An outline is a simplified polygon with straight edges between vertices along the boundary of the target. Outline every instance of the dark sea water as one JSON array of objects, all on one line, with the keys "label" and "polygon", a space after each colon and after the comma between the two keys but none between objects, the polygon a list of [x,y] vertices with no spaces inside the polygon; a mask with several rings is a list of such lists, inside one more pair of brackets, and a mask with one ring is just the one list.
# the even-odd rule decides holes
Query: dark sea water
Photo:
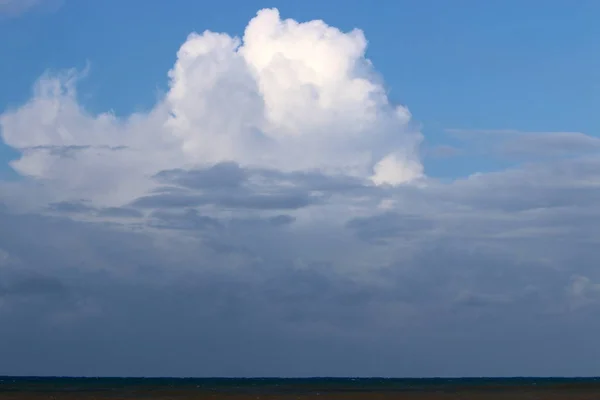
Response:
[{"label": "dark sea water", "polygon": [[55,393],[126,392],[148,392],[170,390],[183,390],[222,393],[288,393],[317,391],[321,393],[345,391],[360,392],[375,392],[380,391],[395,392],[448,391],[493,387],[502,390],[502,387],[530,387],[541,388],[545,386],[566,385],[600,385],[600,378],[460,378],[450,379],[442,378],[420,379],[356,378],[311,378],[301,379],[255,378],[242,379],[232,378],[75,378],[53,377],[0,377],[0,394],[17,394],[21,392]]}]

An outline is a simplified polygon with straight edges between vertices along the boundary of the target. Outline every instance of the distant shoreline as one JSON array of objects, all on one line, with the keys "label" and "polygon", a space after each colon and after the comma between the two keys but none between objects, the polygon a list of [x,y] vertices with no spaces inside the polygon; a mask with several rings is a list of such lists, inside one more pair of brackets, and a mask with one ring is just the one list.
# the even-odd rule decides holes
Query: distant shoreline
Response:
[{"label": "distant shoreline", "polygon": [[551,400],[579,400],[600,398],[600,378],[107,378],[43,377],[0,377],[0,400],[80,399],[124,399],[217,399],[246,400],[259,398],[264,400],[319,399],[323,400],[386,399],[424,400],[451,399],[459,393],[461,399],[528,399],[539,398]]},{"label": "distant shoreline", "polygon": [[80,376],[24,375],[0,375],[0,381],[13,379],[16,380],[154,380],[158,381],[167,380],[176,380],[180,381],[191,380],[215,380],[228,381],[237,380],[248,381],[252,380],[259,381],[271,380],[300,381],[312,380],[341,381],[372,381],[376,380],[395,381],[508,381],[600,381],[600,376],[575,376],[571,377],[551,376],[528,376],[498,377],[494,376],[486,377],[397,377],[342,377],[332,376],[296,377],[245,377],[223,376],[191,377],[163,376]]}]

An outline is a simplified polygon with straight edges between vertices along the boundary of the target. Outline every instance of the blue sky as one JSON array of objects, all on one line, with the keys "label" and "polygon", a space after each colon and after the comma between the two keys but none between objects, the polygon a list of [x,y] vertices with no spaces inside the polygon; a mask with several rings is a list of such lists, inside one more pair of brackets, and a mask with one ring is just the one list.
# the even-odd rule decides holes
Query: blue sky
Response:
[{"label": "blue sky", "polygon": [[[518,1],[486,2],[467,0],[454,3],[433,0],[370,3],[361,1],[278,1],[273,3],[254,1],[216,3],[209,6],[201,2],[181,0],[148,3],[141,0],[122,2],[108,0],[101,2],[67,2],[56,12],[42,11],[26,13],[18,18],[4,19],[0,25],[0,53],[4,54],[0,72],[7,79],[0,94],[0,109],[18,105],[30,96],[32,83],[45,71],[91,66],[90,74],[80,85],[80,101],[93,112],[112,110],[119,115],[150,108],[166,88],[166,71],[172,66],[175,51],[190,32],[209,30],[241,35],[247,21],[261,8],[277,6],[283,16],[301,20],[321,19],[345,31],[357,27],[364,31],[369,42],[367,54],[383,77],[392,100],[408,106],[418,122],[422,123],[427,145],[456,144],[456,140],[443,132],[447,128],[478,129],[510,129],[528,131],[574,131],[596,136],[600,121],[596,110],[599,106],[598,81],[600,62],[596,47],[600,33],[596,21],[600,5],[594,0],[580,0],[570,5],[563,1]],[[435,176],[454,177],[505,166],[508,162],[472,154],[452,161],[426,158],[427,173]],[[12,151],[3,147],[0,156],[5,160],[15,155]],[[7,167],[2,162],[5,176]]]},{"label": "blue sky", "polygon": [[600,291],[600,212],[599,27],[599,1],[344,1],[206,2],[186,0],[142,1],[11,0],[0,4],[0,327],[0,375],[183,376],[598,376]]}]

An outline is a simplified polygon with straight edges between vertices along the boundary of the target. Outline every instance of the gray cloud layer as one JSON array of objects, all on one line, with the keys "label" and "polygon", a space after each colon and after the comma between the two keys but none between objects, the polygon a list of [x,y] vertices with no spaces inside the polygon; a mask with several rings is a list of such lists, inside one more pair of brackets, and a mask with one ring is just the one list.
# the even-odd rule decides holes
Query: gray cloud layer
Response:
[{"label": "gray cloud layer", "polygon": [[[289,191],[318,186],[332,188],[331,197],[319,204],[305,204],[297,216],[281,214],[278,207],[229,207],[215,201],[201,206],[158,202],[121,209],[98,210],[78,203],[54,205],[47,215],[1,213],[0,241],[3,247],[0,319],[7,328],[0,333],[0,350],[12,360],[0,373],[118,375],[370,375],[397,376],[444,375],[589,375],[599,354],[593,351],[598,326],[592,318],[600,306],[596,250],[598,213],[590,195],[571,180],[545,181],[540,169],[525,169],[422,188],[407,187],[383,189],[369,186],[331,184],[347,180],[315,175],[286,176]],[[247,205],[264,183],[254,186],[248,183],[254,172],[230,165],[216,168],[162,173],[157,176],[168,188],[181,187],[195,196],[207,190],[226,197],[234,193]],[[404,202],[390,211],[373,209],[362,216],[347,215],[345,224],[305,218],[302,209],[338,207],[340,192],[349,205],[357,201],[378,204],[386,197]],[[112,223],[99,223],[98,216],[112,218]],[[525,184],[532,175],[538,184]]]}]

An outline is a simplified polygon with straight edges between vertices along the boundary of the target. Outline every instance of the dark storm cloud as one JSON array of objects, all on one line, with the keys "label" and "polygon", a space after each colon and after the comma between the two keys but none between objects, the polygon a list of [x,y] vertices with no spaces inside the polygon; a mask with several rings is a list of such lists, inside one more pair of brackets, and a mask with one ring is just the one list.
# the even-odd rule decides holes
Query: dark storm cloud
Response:
[{"label": "dark storm cloud", "polygon": [[[137,200],[136,208],[87,210],[78,203],[56,205],[51,217],[0,210],[0,291],[0,339],[0,353],[11,360],[10,372],[0,362],[0,373],[119,375],[297,375],[363,375],[394,376],[583,374],[593,369],[599,354],[593,350],[600,327],[592,318],[600,309],[597,243],[600,238],[593,183],[598,173],[591,160],[558,164],[472,177],[446,185],[430,182],[423,187],[375,188],[350,178],[304,173],[244,170],[232,164],[207,171],[172,171],[159,176],[163,192]],[[360,216],[353,216],[350,208],[343,214],[346,224],[303,215],[308,206],[296,207],[314,191],[323,193],[311,207],[339,212],[341,206],[362,204]],[[152,209],[132,227],[74,221],[80,215],[137,216],[145,206]],[[382,200],[391,200],[389,212],[378,207]],[[45,283],[29,281],[33,277],[51,279]]]},{"label": "dark storm cloud", "polygon": [[[545,365],[555,358],[578,357],[577,367],[564,367],[558,372],[575,373],[593,365],[598,355],[583,349],[595,342],[597,325],[590,323],[589,314],[598,308],[595,302],[579,301],[569,314],[559,307],[567,295],[593,293],[593,280],[579,280],[570,293],[572,271],[550,269],[538,262],[523,263],[509,254],[470,249],[468,243],[460,247],[447,238],[436,247],[418,246],[409,248],[410,256],[368,271],[355,270],[353,264],[334,266],[340,255],[357,260],[370,245],[355,240],[345,244],[345,254],[329,252],[330,262],[318,261],[315,244],[288,235],[257,229],[239,229],[240,224],[289,223],[292,217],[280,215],[267,219],[215,222],[190,211],[182,220],[155,211],[151,217],[172,225],[183,224],[185,229],[204,231],[208,236],[198,240],[172,238],[164,245],[159,237],[123,232],[98,225],[32,215],[0,214],[0,244],[20,268],[44,271],[50,281],[11,280],[12,293],[44,293],[44,302],[19,301],[16,296],[1,296],[0,317],[0,352],[11,361],[9,368],[0,363],[0,373],[105,375],[266,376],[350,375],[403,376],[515,372],[514,361],[519,360],[518,374],[543,374]],[[373,219],[355,220],[356,227],[383,239],[405,234],[400,227],[385,227],[385,218],[376,214]],[[587,326],[586,334],[579,337],[580,346],[546,351],[547,344],[571,339],[573,330]],[[234,246],[243,244],[249,252],[217,251],[206,243],[213,226],[218,228],[213,239]],[[497,361],[488,367],[472,354],[473,344]],[[388,219],[402,226],[402,217],[388,213]],[[55,295],[68,287],[69,301]],[[539,342],[526,340],[523,335],[546,337]],[[296,247],[296,252],[283,251],[283,242]],[[526,352],[514,344],[528,343]],[[298,266],[296,254],[307,260]],[[570,330],[560,328],[568,319]],[[32,240],[30,232],[35,230],[37,240]],[[389,244],[376,247],[384,252]]]}]

